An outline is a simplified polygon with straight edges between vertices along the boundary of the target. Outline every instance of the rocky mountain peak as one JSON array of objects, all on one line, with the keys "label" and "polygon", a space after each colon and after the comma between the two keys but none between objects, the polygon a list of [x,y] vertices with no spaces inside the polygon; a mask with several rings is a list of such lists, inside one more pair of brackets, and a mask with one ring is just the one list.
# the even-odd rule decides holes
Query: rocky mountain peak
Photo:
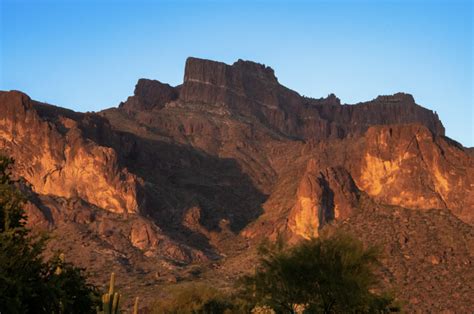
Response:
[{"label": "rocky mountain peak", "polygon": [[173,87],[168,84],[161,83],[160,81],[141,78],[138,81],[135,87],[134,96],[129,97],[125,103],[122,103],[118,106],[128,111],[133,111],[148,110],[156,108],[159,109],[163,108],[165,104],[178,98],[178,89]]},{"label": "rocky mountain peak", "polygon": [[186,60],[184,80],[184,83],[194,81],[220,85],[234,85],[243,84],[242,80],[251,78],[263,80],[270,82],[278,83],[277,79],[272,68],[252,61],[245,61],[240,59],[231,65],[220,62],[192,57],[190,57]]},{"label": "rocky mountain peak", "polygon": [[140,78],[135,86],[134,95],[140,98],[149,103],[161,103],[170,99],[176,99],[178,95],[176,89],[168,84],[162,83],[160,81]]},{"label": "rocky mountain peak", "polygon": [[185,102],[202,103],[225,103],[232,106],[232,104],[242,103],[243,99],[255,99],[262,102],[264,95],[268,94],[268,90],[274,89],[278,87],[278,82],[274,74],[273,69],[264,65],[248,61],[239,60],[232,65],[209,60],[190,57],[186,62],[183,87],[180,93],[180,99]]},{"label": "rocky mountain peak", "polygon": [[276,82],[278,81],[272,68],[264,64],[256,63],[256,62],[239,59],[239,60],[233,63],[232,67],[236,68],[249,75],[253,75],[258,77],[258,78]]},{"label": "rocky mountain peak", "polygon": [[384,103],[400,103],[406,105],[413,105],[415,104],[415,100],[413,96],[412,95],[408,93],[399,92],[392,95],[382,95],[378,96],[375,100],[376,101]]},{"label": "rocky mountain peak", "polygon": [[141,116],[141,121],[151,121],[148,110],[163,110],[167,103],[177,101],[185,110],[207,114],[217,112],[238,116],[244,116],[249,119],[258,121],[276,134],[304,140],[313,140],[333,138],[342,138],[364,133],[372,125],[405,124],[414,123],[424,125],[435,134],[444,136],[444,127],[435,113],[416,104],[412,95],[404,93],[380,96],[372,100],[352,105],[342,105],[340,100],[334,93],[319,99],[305,97],[279,83],[272,68],[255,62],[240,59],[231,65],[211,60],[189,57],[186,61],[183,85],[175,87],[153,80],[139,79],[133,96],[118,106],[128,112],[148,111]]}]

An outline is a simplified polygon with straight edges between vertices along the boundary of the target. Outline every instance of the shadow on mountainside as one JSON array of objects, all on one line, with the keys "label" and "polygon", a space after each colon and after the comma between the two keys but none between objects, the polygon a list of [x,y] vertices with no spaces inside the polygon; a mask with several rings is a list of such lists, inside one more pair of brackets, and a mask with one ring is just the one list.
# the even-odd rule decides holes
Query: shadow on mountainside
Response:
[{"label": "shadow on mountainside", "polygon": [[262,205],[267,197],[254,184],[248,175],[244,173],[236,160],[228,158],[221,158],[210,155],[191,146],[141,138],[131,133],[117,132],[120,136],[120,147],[115,148],[120,155],[121,162],[131,172],[144,179],[144,203],[142,214],[152,218],[157,225],[173,239],[184,241],[189,245],[201,249],[212,249],[207,238],[210,233],[217,234],[228,231],[236,234],[263,213]]},{"label": "shadow on mountainside", "polygon": [[34,107],[42,118],[54,124],[60,132],[65,133],[61,116],[77,122],[77,126],[81,131],[82,136],[102,146],[114,148],[119,158],[119,164],[144,180],[144,189],[140,190],[138,196],[141,207],[141,214],[150,218],[171,238],[200,249],[214,250],[208,241],[211,234],[218,237],[220,233],[237,233],[254,220],[264,211],[261,206],[268,197],[258,189],[236,160],[229,158],[220,158],[188,145],[143,138],[136,134],[112,129],[108,119],[93,113],[84,114],[46,104],[35,102]]}]

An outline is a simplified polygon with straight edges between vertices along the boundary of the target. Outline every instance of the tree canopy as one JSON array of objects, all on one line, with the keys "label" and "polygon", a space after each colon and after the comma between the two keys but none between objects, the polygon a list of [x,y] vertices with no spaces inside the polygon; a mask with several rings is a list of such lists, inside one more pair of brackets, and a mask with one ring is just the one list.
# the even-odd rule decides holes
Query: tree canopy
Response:
[{"label": "tree canopy", "polygon": [[278,313],[294,313],[303,311],[305,313],[345,313],[352,312],[379,313],[397,311],[397,307],[393,305],[393,300],[390,296],[373,293],[373,289],[379,281],[373,270],[378,262],[379,251],[373,247],[365,248],[361,242],[346,234],[336,233],[331,236],[306,240],[291,248],[287,248],[280,243],[263,246],[260,251],[261,259],[253,275],[244,277],[244,293],[258,306],[269,307]]}]

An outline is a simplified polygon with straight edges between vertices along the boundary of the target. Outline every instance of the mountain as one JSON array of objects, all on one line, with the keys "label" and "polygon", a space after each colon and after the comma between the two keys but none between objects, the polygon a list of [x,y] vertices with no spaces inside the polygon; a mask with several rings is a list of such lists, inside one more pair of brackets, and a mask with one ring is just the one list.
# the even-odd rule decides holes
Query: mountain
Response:
[{"label": "mountain", "polygon": [[365,243],[382,246],[385,255],[380,270],[385,282],[404,303],[407,310],[450,311],[473,311],[474,286],[474,157],[471,150],[445,136],[444,128],[436,113],[419,106],[410,94],[399,93],[352,105],[344,104],[333,94],[317,99],[304,97],[281,85],[270,67],[241,59],[231,65],[203,59],[187,58],[183,84],[175,87],[154,80],[139,79],[132,96],[114,108],[95,113],[81,113],[35,101],[19,91],[0,92],[0,152],[15,157],[15,173],[24,181],[23,188],[29,199],[27,207],[30,225],[35,229],[51,231],[50,250],[61,249],[71,261],[90,270],[97,283],[105,283],[110,271],[115,271],[126,295],[139,294],[146,301],[152,301],[157,286],[188,280],[207,281],[226,288],[231,280],[246,272],[255,258],[255,249],[263,239],[283,236],[291,242],[319,234],[323,229],[342,228],[362,239]]}]

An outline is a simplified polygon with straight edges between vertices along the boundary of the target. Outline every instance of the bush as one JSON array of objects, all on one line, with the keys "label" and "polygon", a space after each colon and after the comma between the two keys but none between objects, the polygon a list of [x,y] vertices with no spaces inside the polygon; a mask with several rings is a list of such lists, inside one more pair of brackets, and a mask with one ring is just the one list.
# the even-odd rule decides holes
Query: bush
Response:
[{"label": "bush", "polygon": [[293,248],[287,249],[282,244],[263,246],[260,251],[261,259],[254,274],[243,278],[243,293],[246,297],[257,305],[270,307],[278,313],[295,313],[298,308],[306,313],[335,313],[358,312],[388,312],[398,310],[393,304],[393,299],[387,295],[378,295],[371,291],[379,281],[373,271],[375,266],[378,262],[379,251],[374,248],[365,249],[361,242],[340,232],[328,237],[306,240]]},{"label": "bush", "polygon": [[210,287],[205,284],[198,284],[188,283],[173,288],[169,290],[169,296],[158,301],[153,305],[152,310],[153,313],[179,314],[183,313],[205,314],[224,313],[228,312],[231,313],[234,306],[228,296],[214,288]]}]

